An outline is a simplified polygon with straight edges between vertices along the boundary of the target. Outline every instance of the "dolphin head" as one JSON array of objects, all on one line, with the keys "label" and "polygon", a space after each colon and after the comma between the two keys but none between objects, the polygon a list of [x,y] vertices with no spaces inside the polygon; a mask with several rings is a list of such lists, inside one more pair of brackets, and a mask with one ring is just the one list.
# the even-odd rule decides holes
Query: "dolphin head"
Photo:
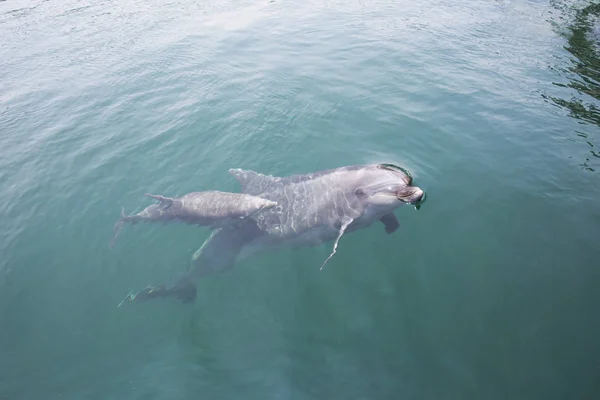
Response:
[{"label": "dolphin head", "polygon": [[412,178],[403,168],[390,164],[379,164],[368,168],[361,183],[360,187],[356,190],[356,194],[364,200],[368,206],[385,212],[386,210],[390,211],[403,204],[419,204],[424,200],[425,194],[421,188],[412,185]]}]

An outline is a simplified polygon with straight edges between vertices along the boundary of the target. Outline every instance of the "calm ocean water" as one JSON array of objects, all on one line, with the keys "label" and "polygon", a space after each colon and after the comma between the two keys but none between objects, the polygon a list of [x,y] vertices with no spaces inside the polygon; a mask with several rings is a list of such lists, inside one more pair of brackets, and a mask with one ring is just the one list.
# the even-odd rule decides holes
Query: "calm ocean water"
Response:
[{"label": "calm ocean water", "polygon": [[[600,150],[600,6],[589,1],[544,1],[336,0],[78,1],[0,0],[0,391],[2,399],[600,399]],[[392,162],[406,167],[429,196],[421,210],[405,207],[396,212],[402,228],[388,237],[379,224],[344,237],[334,258],[319,272],[332,245],[270,253],[239,263],[234,270],[199,282],[197,302],[156,301],[116,308],[125,293],[170,280],[188,268],[192,254],[210,234],[206,229],[179,224],[126,226],[114,250],[107,248],[121,205],[130,213],[150,204],[142,193],[180,194],[200,190],[240,190],[228,168],[244,168],[278,176],[370,162]]]}]

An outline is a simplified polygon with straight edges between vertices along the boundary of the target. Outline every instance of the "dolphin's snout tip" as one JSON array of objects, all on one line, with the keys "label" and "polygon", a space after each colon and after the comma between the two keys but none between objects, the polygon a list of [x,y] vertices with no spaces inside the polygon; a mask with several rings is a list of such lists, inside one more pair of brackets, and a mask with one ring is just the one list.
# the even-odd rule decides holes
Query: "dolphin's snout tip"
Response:
[{"label": "dolphin's snout tip", "polygon": [[408,204],[412,204],[414,205],[419,204],[423,202],[425,197],[425,192],[420,188],[415,186],[413,187],[406,187],[400,191],[397,195],[398,199]]},{"label": "dolphin's snout tip", "polygon": [[420,203],[424,200],[425,194],[425,193],[422,189],[418,188],[416,188],[416,189],[411,200],[412,205],[413,204],[417,204]]}]

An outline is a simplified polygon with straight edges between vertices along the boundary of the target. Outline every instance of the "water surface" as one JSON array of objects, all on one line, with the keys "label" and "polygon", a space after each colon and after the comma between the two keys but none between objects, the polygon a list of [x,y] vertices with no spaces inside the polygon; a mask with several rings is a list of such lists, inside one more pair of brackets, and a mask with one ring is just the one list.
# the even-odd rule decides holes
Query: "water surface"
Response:
[{"label": "water surface", "polygon": [[[600,395],[599,182],[598,6],[588,2],[534,1],[258,1],[9,1],[0,2],[0,345],[0,399],[198,399],[342,399],[595,399]],[[168,301],[116,308],[125,293],[169,280],[187,269],[191,255],[210,234],[206,229],[176,224],[127,226],[113,251],[107,248],[121,205],[130,213],[149,204],[143,193],[177,194],[210,189],[237,191],[239,186],[226,170],[238,167],[281,176],[346,165],[386,161],[407,167],[429,198],[419,211],[406,207],[396,211],[402,228],[388,237],[380,224],[344,237],[336,255],[322,272],[319,268],[332,246],[275,252],[240,263],[233,271],[200,282],[197,301],[191,307]]]}]

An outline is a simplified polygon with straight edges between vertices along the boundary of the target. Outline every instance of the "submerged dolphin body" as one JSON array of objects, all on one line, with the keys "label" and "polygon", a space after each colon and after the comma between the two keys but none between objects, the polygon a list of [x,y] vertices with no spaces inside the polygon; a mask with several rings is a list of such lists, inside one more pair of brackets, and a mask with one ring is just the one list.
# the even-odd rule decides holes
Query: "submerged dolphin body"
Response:
[{"label": "submerged dolphin body", "polygon": [[233,224],[247,218],[256,212],[274,207],[278,203],[262,198],[247,194],[233,193],[217,191],[191,192],[183,196],[173,198],[150,194],[144,194],[160,203],[151,205],[135,215],[126,216],[122,208],[121,217],[114,225],[114,235],[109,246],[112,248],[125,222],[130,222],[134,224],[140,222],[163,221],[171,221],[175,220],[187,223],[217,228]]},{"label": "submerged dolphin body", "polygon": [[277,206],[252,215],[234,226],[226,226],[216,229],[192,258],[192,265],[188,272],[171,286],[162,285],[149,287],[134,295],[128,295],[123,301],[140,301],[160,297],[175,297],[185,302],[194,301],[196,294],[195,281],[203,276],[232,268],[235,263],[253,254],[286,246],[313,246],[333,240],[333,250],[321,267],[327,263],[336,252],[341,237],[346,233],[367,227],[376,221],[381,221],[389,235],[400,226],[392,211],[404,204],[419,204],[424,198],[424,191],[412,185],[412,179],[402,168],[389,164],[372,164],[337,168],[309,174],[280,177],[270,176],[247,170],[233,169],[229,171],[240,183],[244,194],[255,196],[275,202]]}]

